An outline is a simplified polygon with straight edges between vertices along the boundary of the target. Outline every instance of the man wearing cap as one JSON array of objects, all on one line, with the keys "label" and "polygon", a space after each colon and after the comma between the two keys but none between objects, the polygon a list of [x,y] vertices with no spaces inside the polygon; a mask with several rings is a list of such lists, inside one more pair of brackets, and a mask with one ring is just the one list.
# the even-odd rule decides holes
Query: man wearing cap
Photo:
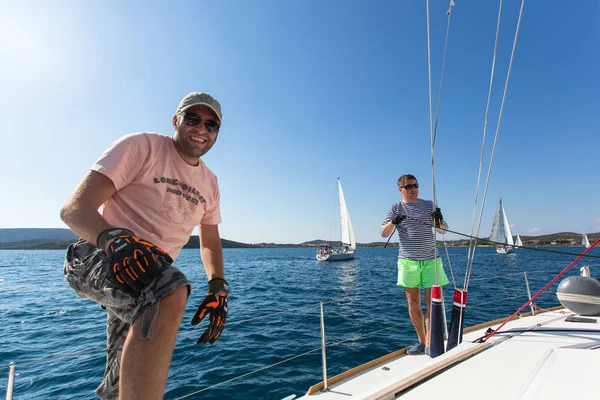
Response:
[{"label": "man wearing cap", "polygon": [[107,359],[103,382],[95,391],[101,399],[162,399],[175,342],[191,288],[185,274],[172,265],[196,226],[199,230],[200,253],[208,281],[208,294],[192,318],[192,325],[197,325],[208,313],[211,322],[197,342],[214,344],[224,329],[227,312],[228,283],[224,280],[223,256],[218,226],[220,222],[220,195],[217,178],[204,163],[201,158],[216,142],[222,120],[221,106],[211,95],[195,92],[184,97],[171,121],[175,132],[172,137],[151,133],[137,133],[124,136],[112,144],[89,170],[61,210],[61,218],[81,239],[68,247],[64,267],[65,278],[78,295],[100,303],[107,312]]}]

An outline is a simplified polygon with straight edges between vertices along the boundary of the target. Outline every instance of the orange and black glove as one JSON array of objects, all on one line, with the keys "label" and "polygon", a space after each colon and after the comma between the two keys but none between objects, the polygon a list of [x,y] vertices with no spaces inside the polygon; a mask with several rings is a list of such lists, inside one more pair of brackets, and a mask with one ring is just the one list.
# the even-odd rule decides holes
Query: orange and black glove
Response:
[{"label": "orange and black glove", "polygon": [[140,292],[145,287],[164,269],[167,263],[172,264],[173,260],[164,250],[150,242],[144,240],[134,236],[134,232],[120,228],[111,228],[100,233],[97,240],[98,247],[106,251],[108,262],[115,277],[118,283],[127,286],[136,292]]},{"label": "orange and black glove", "polygon": [[219,278],[215,278],[209,281],[209,287],[208,294],[198,308],[195,313],[191,323],[194,326],[201,322],[208,312],[210,315],[210,321],[208,327],[198,340],[196,344],[203,344],[208,343],[213,344],[220,336],[224,328],[228,311],[228,302],[229,284],[223,279]]}]

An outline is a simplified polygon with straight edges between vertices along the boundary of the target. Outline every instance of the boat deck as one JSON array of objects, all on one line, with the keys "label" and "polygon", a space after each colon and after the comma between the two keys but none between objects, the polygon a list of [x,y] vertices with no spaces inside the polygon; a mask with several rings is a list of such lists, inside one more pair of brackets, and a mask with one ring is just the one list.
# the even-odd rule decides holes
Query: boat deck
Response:
[{"label": "boat deck", "polygon": [[388,359],[382,356],[381,362],[362,371],[355,369],[356,375],[347,378],[351,371],[346,372],[339,383],[336,377],[329,379],[328,391],[320,391],[318,386],[312,388],[302,399],[336,400],[341,399],[392,399],[400,397],[410,399],[432,398],[442,395],[446,398],[477,399],[541,399],[594,398],[598,396],[594,383],[600,361],[600,351],[590,351],[600,347],[600,327],[597,317],[585,317],[584,322],[570,322],[566,319],[573,314],[569,310],[561,309],[513,320],[504,326],[501,331],[485,343],[471,343],[484,335],[488,327],[497,328],[500,322],[479,325],[476,329],[464,335],[463,342],[454,349],[434,359],[426,355],[410,356],[401,351]]}]

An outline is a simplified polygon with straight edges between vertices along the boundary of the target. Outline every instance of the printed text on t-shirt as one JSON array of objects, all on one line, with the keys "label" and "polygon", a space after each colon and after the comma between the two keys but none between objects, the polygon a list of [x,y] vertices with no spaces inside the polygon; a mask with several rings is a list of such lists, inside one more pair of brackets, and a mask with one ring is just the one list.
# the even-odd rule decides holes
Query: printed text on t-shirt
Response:
[{"label": "printed text on t-shirt", "polygon": [[158,178],[153,178],[154,183],[164,183],[175,186],[181,188],[181,190],[167,187],[167,191],[176,195],[180,195],[187,200],[195,204],[202,203],[206,203],[205,198],[193,187],[179,180],[174,178],[169,178],[162,177]]}]

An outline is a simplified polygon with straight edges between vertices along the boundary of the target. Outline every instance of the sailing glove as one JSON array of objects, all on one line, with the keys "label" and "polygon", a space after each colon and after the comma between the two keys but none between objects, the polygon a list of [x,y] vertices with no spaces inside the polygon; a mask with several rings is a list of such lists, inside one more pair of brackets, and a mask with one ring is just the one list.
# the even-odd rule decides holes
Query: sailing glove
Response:
[{"label": "sailing glove", "polygon": [[226,280],[219,278],[214,278],[207,283],[209,287],[207,295],[196,311],[190,324],[195,326],[203,320],[208,312],[210,315],[210,321],[208,327],[198,340],[196,344],[203,344],[208,343],[213,344],[220,336],[224,328],[228,309],[228,300],[229,286]]},{"label": "sailing glove", "polygon": [[145,287],[165,268],[165,264],[172,264],[173,260],[164,250],[150,242],[144,240],[134,236],[133,232],[126,229],[118,228],[111,228],[100,233],[97,240],[97,245],[106,252],[108,262],[117,282],[122,285],[126,285],[134,291],[139,293]]},{"label": "sailing glove", "polygon": [[431,212],[431,216],[434,222],[435,227],[440,229],[443,222],[443,216],[439,207],[436,207],[434,212],[433,210],[432,214]]},{"label": "sailing glove", "polygon": [[395,225],[397,225],[406,220],[406,216],[404,215],[399,215],[399,214],[394,216],[391,222]]}]

